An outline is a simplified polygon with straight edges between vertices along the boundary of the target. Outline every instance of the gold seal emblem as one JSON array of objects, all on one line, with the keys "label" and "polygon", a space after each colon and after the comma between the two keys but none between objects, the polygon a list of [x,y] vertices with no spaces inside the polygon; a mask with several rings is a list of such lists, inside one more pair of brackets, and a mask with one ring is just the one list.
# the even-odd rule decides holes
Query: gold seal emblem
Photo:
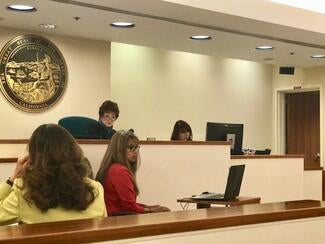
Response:
[{"label": "gold seal emblem", "polygon": [[0,64],[1,91],[7,100],[16,107],[24,111],[31,112],[40,112],[54,105],[59,100],[63,93],[67,84],[67,68],[63,56],[57,47],[50,41],[42,37],[34,35],[19,36],[9,41],[1,51],[0,56],[1,63]]}]

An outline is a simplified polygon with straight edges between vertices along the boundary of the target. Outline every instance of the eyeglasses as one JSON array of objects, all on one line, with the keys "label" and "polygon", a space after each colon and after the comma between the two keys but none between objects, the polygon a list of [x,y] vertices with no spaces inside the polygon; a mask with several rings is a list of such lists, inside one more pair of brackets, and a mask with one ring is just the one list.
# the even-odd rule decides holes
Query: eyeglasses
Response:
[{"label": "eyeglasses", "polygon": [[140,146],[139,145],[135,145],[131,144],[127,146],[127,149],[130,151],[135,152],[139,150],[140,148]]},{"label": "eyeglasses", "polygon": [[114,121],[117,119],[115,114],[113,113],[105,113],[103,116],[104,119],[106,119]]}]

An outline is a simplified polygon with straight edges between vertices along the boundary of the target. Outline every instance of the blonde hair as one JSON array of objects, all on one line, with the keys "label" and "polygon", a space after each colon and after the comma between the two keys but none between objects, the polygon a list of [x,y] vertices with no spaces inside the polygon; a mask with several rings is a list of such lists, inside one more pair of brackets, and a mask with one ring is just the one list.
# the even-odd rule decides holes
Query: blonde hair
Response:
[{"label": "blonde hair", "polygon": [[105,183],[106,175],[109,169],[112,164],[116,163],[120,164],[124,166],[130,171],[132,178],[135,190],[138,195],[139,191],[136,181],[136,172],[140,164],[140,160],[138,156],[137,161],[131,164],[127,158],[127,147],[129,142],[132,141],[139,144],[139,140],[134,134],[131,130],[128,131],[117,131],[112,138],[110,143],[108,146],[96,176],[96,180],[100,182],[103,186]]}]

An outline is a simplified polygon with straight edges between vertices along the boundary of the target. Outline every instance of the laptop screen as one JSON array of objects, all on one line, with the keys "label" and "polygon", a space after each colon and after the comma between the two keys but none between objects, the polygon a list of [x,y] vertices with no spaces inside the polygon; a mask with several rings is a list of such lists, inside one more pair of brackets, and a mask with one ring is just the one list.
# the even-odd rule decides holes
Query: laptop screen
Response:
[{"label": "laptop screen", "polygon": [[228,176],[226,189],[225,191],[224,200],[232,200],[236,198],[239,195],[242,181],[245,168],[245,165],[236,165],[230,167]]}]

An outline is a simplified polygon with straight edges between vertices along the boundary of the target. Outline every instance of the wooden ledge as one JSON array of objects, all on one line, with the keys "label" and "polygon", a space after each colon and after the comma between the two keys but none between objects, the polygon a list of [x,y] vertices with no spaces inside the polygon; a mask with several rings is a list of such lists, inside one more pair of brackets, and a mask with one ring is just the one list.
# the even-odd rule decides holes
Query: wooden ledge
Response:
[{"label": "wooden ledge", "polygon": [[19,158],[0,158],[0,163],[16,163],[18,159]]},{"label": "wooden ledge", "polygon": [[0,139],[0,144],[27,144],[29,140],[29,139]]},{"label": "wooden ledge", "polygon": [[99,219],[92,219],[25,225],[0,227],[0,242],[13,243],[65,243],[96,242],[158,235],[227,227],[271,222],[316,217],[325,216],[325,207],[324,202],[307,200],[297,201],[277,203],[259,204],[245,205],[226,208],[216,208],[173,212],[111,217]]},{"label": "wooden ledge", "polygon": [[288,154],[286,155],[233,155],[232,154],[231,159],[265,159],[282,158],[304,158],[304,155],[300,155]]},{"label": "wooden ledge", "polygon": [[[230,145],[230,142],[224,141],[140,141],[141,146],[142,145]],[[110,140],[90,139],[77,139],[78,144],[96,144],[100,145],[104,144],[106,145],[110,143]],[[0,139],[0,144],[27,144],[29,140],[30,139]]]},{"label": "wooden ledge", "polygon": [[322,172],[323,168],[324,167],[319,166],[316,166],[312,167],[305,167],[304,170],[307,171],[312,171],[321,170]]}]

